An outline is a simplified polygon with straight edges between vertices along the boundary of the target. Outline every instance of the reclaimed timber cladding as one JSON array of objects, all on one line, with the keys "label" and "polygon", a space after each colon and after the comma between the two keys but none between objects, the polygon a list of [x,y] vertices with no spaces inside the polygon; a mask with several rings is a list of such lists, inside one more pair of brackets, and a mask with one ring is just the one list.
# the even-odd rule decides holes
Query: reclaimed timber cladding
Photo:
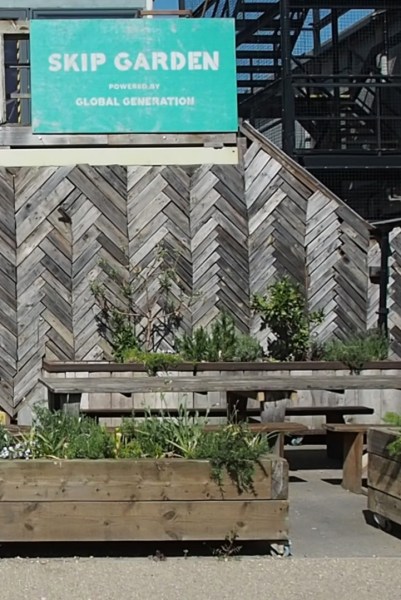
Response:
[{"label": "reclaimed timber cladding", "polygon": [[[92,282],[105,284],[106,298],[120,308],[127,307],[127,300],[120,296],[119,288],[107,275],[107,266],[112,268],[121,281],[131,284],[139,311],[146,312],[148,304],[156,304],[156,316],[161,309],[160,274],[162,265],[175,268],[179,278],[170,291],[184,308],[180,331],[189,331],[201,325],[208,327],[222,310],[231,314],[241,332],[259,334],[259,322],[251,313],[251,294],[262,293],[277,279],[287,274],[297,281],[306,295],[310,311],[324,308],[324,321],[315,329],[321,338],[344,337],[352,331],[363,331],[372,321],[375,310],[368,298],[369,226],[334,195],[249,125],[244,125],[242,131],[248,145],[240,165],[167,166],[102,166],[74,165],[59,167],[22,167],[0,171],[1,222],[0,227],[0,327],[2,351],[0,359],[0,403],[10,413],[18,411],[20,404],[37,397],[35,389],[44,355],[50,360],[92,360],[111,357],[110,347],[98,330],[98,309],[91,290]],[[401,341],[401,304],[398,299],[401,268],[401,233],[397,229],[392,238],[393,263],[391,269],[389,322],[393,336]],[[160,348],[169,350],[173,345],[173,337],[162,340]]]},{"label": "reclaimed timber cladding", "polygon": [[[380,287],[376,279],[372,281],[370,276],[369,276],[368,291],[368,304],[367,327],[370,329],[377,327],[378,312],[379,308]],[[381,255],[379,242],[375,239],[371,239],[369,247],[368,260],[369,275],[373,269],[376,273],[380,268]],[[388,285],[391,286],[391,278]]]},{"label": "reclaimed timber cladding", "polygon": [[[311,312],[323,309],[324,314],[323,322],[316,327],[314,332],[322,342],[332,337],[344,338],[352,332],[363,331],[367,329],[369,225],[312,176],[260,134],[247,125],[243,125],[243,131],[252,142],[245,155],[245,193],[249,218],[249,249],[250,293],[260,293],[284,275],[288,275],[297,282],[307,297],[308,307]],[[254,319],[252,330],[256,335],[259,328],[258,319]]]},{"label": "reclaimed timber cladding", "polygon": [[99,310],[90,286],[94,282],[103,284],[106,298],[111,305],[121,309],[126,308],[126,302],[120,289],[106,273],[111,268],[122,282],[128,283],[128,274],[127,253],[128,249],[127,232],[127,206],[126,199],[127,177],[126,168],[117,165],[108,167],[93,167],[82,165],[73,169],[68,178],[71,187],[69,198],[66,202],[64,209],[71,226],[71,240],[72,250],[71,271],[74,354],[76,360],[95,360],[109,354],[109,347],[99,330],[96,317]]},{"label": "reclaimed timber cladding", "polygon": [[[128,167],[127,183],[128,187],[127,201],[128,219],[128,250],[130,270],[130,282],[136,303],[142,315],[147,315],[152,306],[153,318],[162,317],[163,309],[162,303],[164,296],[160,294],[160,275],[168,269],[173,269],[176,274],[176,280],[171,282],[170,298],[176,306],[181,306],[182,317],[181,328],[187,332],[191,330],[192,266],[192,258],[190,244],[190,225],[189,202],[190,176],[180,167],[138,167]],[[161,331],[159,339],[153,340],[165,350],[173,348],[174,340]],[[146,329],[146,318],[141,318],[142,329]]]},{"label": "reclaimed timber cladding", "polygon": [[388,300],[388,325],[391,341],[391,358],[395,359],[401,357],[401,228],[397,227],[390,234],[389,238],[390,248],[389,271]]},{"label": "reclaimed timber cladding", "polygon": [[18,367],[15,379],[14,400],[16,404],[23,400],[31,391],[41,371],[41,361],[47,349],[50,356],[67,361],[73,357],[73,344],[71,302],[71,254],[70,231],[63,221],[60,207],[73,186],[67,181],[71,168],[54,168],[19,169],[15,176],[15,210],[17,253],[17,290],[18,348],[17,353]]},{"label": "reclaimed timber cladding", "polygon": [[193,176],[191,184],[190,200],[191,246],[193,265],[193,291],[195,299],[192,312],[193,327],[208,327],[220,311],[231,315],[240,331],[248,332],[250,312],[249,299],[249,267],[247,246],[248,242],[248,218],[244,195],[244,179],[241,167],[231,166],[222,167],[205,165],[197,170]]},{"label": "reclaimed timber cladding", "polygon": [[4,409],[9,414],[13,412],[14,380],[17,369],[17,309],[16,286],[16,248],[14,206],[14,192],[13,175],[0,167],[0,344],[1,348],[0,357],[0,408]]}]

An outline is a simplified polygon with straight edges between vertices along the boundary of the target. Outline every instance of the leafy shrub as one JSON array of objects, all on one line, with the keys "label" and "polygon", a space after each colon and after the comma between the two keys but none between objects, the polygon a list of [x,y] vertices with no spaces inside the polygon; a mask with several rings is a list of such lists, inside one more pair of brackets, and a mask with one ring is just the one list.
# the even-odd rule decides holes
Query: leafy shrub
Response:
[{"label": "leafy shrub", "polygon": [[36,411],[34,422],[28,438],[35,458],[42,457],[53,457],[69,459],[87,458],[92,459],[109,458],[113,457],[114,445],[112,438],[106,428],[87,417],[80,417],[59,411],[51,412],[47,408],[39,407]]},{"label": "leafy shrub", "polygon": [[178,350],[185,359],[190,361],[197,362],[237,361],[246,362],[255,361],[261,357],[263,352],[259,342],[250,336],[239,333],[235,326],[234,319],[225,313],[222,313],[211,326],[210,333],[202,327],[195,330],[192,336],[188,335],[184,335],[177,343]]},{"label": "leafy shrub", "polygon": [[206,433],[203,437],[203,442],[199,448],[200,452],[197,457],[210,460],[212,467],[212,477],[221,487],[224,470],[226,471],[232,480],[236,483],[238,491],[253,491],[253,477],[255,468],[255,464],[260,458],[264,454],[268,451],[268,444],[266,436],[254,435],[244,426],[240,424],[232,424],[225,427],[216,433]]},{"label": "leafy shrub", "polygon": [[394,441],[389,444],[388,449],[391,456],[397,457],[401,456],[401,415],[393,412],[388,412],[384,417],[384,421],[390,425],[400,428],[400,431],[398,437]]},{"label": "leafy shrub", "polygon": [[365,333],[358,334],[344,341],[338,340],[334,340],[326,344],[324,355],[324,359],[330,361],[338,361],[343,363],[349,367],[352,372],[360,372],[366,363],[377,360],[385,360],[388,356],[389,342],[386,336],[379,330],[372,330]]},{"label": "leafy shrub", "polygon": [[261,316],[261,330],[269,329],[275,339],[268,342],[269,356],[276,360],[283,361],[294,361],[307,359],[311,343],[311,327],[321,322],[323,318],[323,311],[315,312],[308,314],[305,299],[298,284],[285,277],[268,288],[266,295],[257,294],[252,297],[252,308]]},{"label": "leafy shrub", "polygon": [[169,371],[183,360],[180,355],[160,352],[146,352],[135,349],[125,350],[122,356],[123,362],[128,363],[130,362],[143,363],[150,375],[156,375],[158,371]]},{"label": "leafy shrub", "polygon": [[123,457],[131,456],[130,451],[134,457],[138,457],[138,449],[142,450],[140,456],[149,458],[178,457],[190,459],[202,459],[211,461],[212,470],[211,477],[222,486],[223,475],[225,471],[235,483],[239,491],[252,491],[252,486],[255,464],[261,457],[269,451],[267,436],[253,434],[245,425],[239,424],[225,426],[215,432],[208,432],[204,430],[204,421],[198,417],[193,420],[189,417],[187,411],[183,410],[177,418],[163,418],[149,417],[137,424],[131,420],[125,420],[121,426],[118,456]]},{"label": "leafy shrub", "polygon": [[263,350],[259,342],[254,338],[250,336],[246,335],[238,335],[236,342],[235,355],[235,360],[238,360],[240,362],[254,362],[263,357]]}]

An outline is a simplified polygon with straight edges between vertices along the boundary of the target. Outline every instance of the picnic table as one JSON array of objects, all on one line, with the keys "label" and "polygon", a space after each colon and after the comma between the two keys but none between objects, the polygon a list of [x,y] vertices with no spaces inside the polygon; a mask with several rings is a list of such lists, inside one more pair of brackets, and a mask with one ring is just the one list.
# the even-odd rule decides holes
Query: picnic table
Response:
[{"label": "picnic table", "polygon": [[263,373],[258,375],[235,377],[231,375],[205,376],[194,376],[186,377],[165,375],[153,377],[149,376],[141,377],[74,377],[68,378],[44,377],[39,380],[48,388],[52,394],[112,393],[130,394],[156,392],[160,393],[175,392],[189,393],[194,392],[231,392],[241,394],[247,391],[248,397],[257,397],[258,391],[328,390],[336,391],[348,389],[401,389],[401,376],[352,375],[324,376],[286,376],[267,374]]}]

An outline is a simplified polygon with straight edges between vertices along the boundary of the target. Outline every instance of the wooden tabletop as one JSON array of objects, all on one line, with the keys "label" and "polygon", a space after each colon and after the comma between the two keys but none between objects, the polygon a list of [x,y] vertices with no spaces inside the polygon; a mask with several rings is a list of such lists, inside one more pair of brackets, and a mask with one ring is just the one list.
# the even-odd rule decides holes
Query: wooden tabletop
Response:
[{"label": "wooden tabletop", "polygon": [[292,406],[286,407],[286,414],[293,416],[311,416],[327,414],[328,415],[334,415],[339,414],[348,415],[361,414],[365,415],[374,413],[374,409],[370,407],[358,405],[351,405],[353,406],[345,405],[327,406]]},{"label": "wooden tabletop", "polygon": [[240,392],[308,390],[381,389],[401,389],[401,376],[373,376],[356,375],[338,376],[304,376],[290,377],[257,374],[259,375],[238,377],[231,375],[182,377],[178,376],[116,377],[44,378],[40,380],[51,392],[65,394],[100,393],[120,393],[124,394],[154,392],[208,392],[217,391]]},{"label": "wooden tabletop", "polygon": [[336,424],[326,424],[322,426],[328,431],[339,433],[345,433],[349,432],[356,433],[361,432],[363,433],[372,428],[377,428],[375,427],[384,428],[388,428],[388,424],[372,424],[368,423],[364,424],[359,424],[361,423],[355,424],[351,423],[347,424],[341,423]]}]

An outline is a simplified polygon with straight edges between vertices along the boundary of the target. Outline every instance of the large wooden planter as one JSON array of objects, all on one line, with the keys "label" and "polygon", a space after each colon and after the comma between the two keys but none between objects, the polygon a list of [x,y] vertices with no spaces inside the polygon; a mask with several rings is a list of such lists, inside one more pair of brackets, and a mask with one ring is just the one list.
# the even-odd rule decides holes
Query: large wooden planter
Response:
[{"label": "large wooden planter", "polygon": [[368,507],[373,513],[379,517],[378,522],[382,525],[386,519],[401,525],[401,457],[396,458],[390,456],[388,449],[388,445],[398,436],[398,432],[393,429],[382,428],[380,429],[373,429],[368,432]]},{"label": "large wooden planter", "polygon": [[60,460],[0,461],[0,542],[85,541],[133,541],[222,540],[234,532],[240,540],[262,540],[284,543],[288,538],[288,466],[285,460],[269,456],[257,466],[254,480],[255,494],[239,494],[236,487],[228,477],[224,480],[223,490],[210,478],[210,466],[209,462],[178,459],[104,460],[64,461]]}]

